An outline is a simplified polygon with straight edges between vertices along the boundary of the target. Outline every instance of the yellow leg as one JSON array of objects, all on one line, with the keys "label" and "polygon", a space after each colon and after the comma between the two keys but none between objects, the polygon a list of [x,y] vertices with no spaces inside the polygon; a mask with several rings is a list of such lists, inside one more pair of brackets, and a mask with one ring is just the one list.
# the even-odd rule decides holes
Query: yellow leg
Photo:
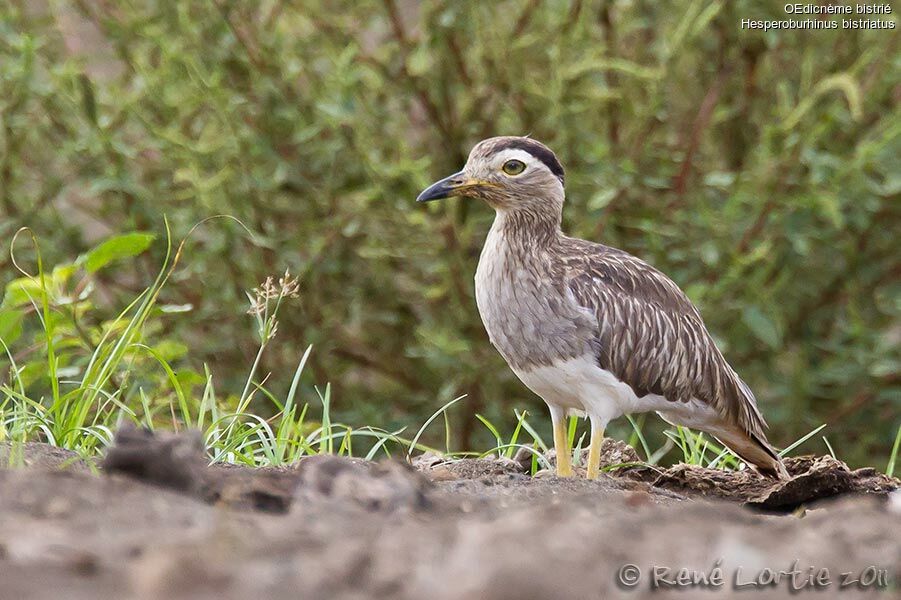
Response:
[{"label": "yellow leg", "polygon": [[567,433],[565,413],[560,407],[551,406],[550,409],[552,419],[556,458],[556,473],[558,477],[571,477],[573,473],[570,452],[567,441]]},{"label": "yellow leg", "polygon": [[586,478],[589,479],[595,479],[599,476],[599,471],[601,451],[604,437],[604,429],[601,427],[596,427],[592,423],[592,430],[588,456]]}]

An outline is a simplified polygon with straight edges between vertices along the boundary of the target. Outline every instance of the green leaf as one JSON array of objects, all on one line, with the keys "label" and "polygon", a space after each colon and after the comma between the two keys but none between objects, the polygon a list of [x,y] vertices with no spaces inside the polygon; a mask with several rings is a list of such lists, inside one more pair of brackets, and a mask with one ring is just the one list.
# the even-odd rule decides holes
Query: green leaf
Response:
[{"label": "green leaf", "polygon": [[193,388],[197,386],[203,386],[206,382],[206,378],[195,371],[188,369],[184,370],[181,370],[176,373],[176,378],[186,395],[186,396],[191,397]]},{"label": "green leaf", "polygon": [[80,260],[88,273],[93,273],[114,261],[138,255],[147,249],[157,236],[153,234],[141,232],[133,232],[109,238],[82,256]]},{"label": "green leaf", "polygon": [[8,345],[13,343],[21,334],[22,330],[23,312],[16,310],[0,310],[0,340],[2,340]]},{"label": "green leaf", "polygon": [[46,363],[41,360],[34,360],[23,365],[19,365],[20,369],[17,377],[26,389],[39,380],[46,380],[48,372]]},{"label": "green leaf", "polygon": [[748,306],[743,313],[743,321],[755,336],[763,342],[773,348],[778,348],[781,344],[781,333],[776,323],[756,306]]},{"label": "green leaf", "polygon": [[160,342],[153,348],[159,357],[168,362],[170,362],[183,357],[187,354],[188,348],[185,344],[167,339]]},{"label": "green leaf", "polygon": [[92,124],[96,126],[98,121],[97,116],[97,105],[92,82],[86,74],[80,74],[78,78],[79,86],[81,89],[82,103],[85,114]]},{"label": "green leaf", "polygon": [[29,304],[33,301],[38,302],[42,293],[40,282],[37,278],[22,277],[13,280],[7,284],[2,304],[0,304],[0,308],[12,308]]}]

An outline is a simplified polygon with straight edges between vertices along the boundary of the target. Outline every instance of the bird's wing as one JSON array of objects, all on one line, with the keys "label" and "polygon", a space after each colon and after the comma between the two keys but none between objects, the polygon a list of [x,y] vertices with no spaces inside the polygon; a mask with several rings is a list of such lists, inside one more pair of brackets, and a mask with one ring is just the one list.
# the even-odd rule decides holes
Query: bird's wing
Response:
[{"label": "bird's wing", "polygon": [[762,435],[766,425],[750,389],[727,363],[708,332],[697,309],[677,285],[665,275],[640,259],[618,250],[579,240],[569,240],[573,245],[563,263],[563,282],[579,305],[593,313],[597,321],[597,358],[600,367],[609,371],[631,387],[639,398],[652,392],[674,402],[687,402],[695,398],[715,408],[720,415],[748,432]]}]

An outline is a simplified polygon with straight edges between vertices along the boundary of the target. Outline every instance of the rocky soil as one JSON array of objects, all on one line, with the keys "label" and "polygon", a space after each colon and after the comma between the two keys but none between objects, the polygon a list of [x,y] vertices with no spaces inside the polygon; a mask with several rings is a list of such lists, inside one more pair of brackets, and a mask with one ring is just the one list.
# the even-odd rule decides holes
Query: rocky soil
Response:
[{"label": "rocky soil", "polygon": [[[637,468],[615,470],[596,481],[527,475],[519,461],[495,459],[447,461],[435,456],[422,456],[411,465],[399,462],[372,463],[326,456],[304,459],[296,467],[276,470],[206,465],[198,437],[157,436],[133,430],[120,433],[114,446],[100,465],[88,464],[67,452],[40,444],[1,448],[0,493],[0,599],[211,598],[363,598],[434,599],[784,597],[813,593],[818,598],[901,598],[901,490],[901,483],[869,469],[852,470],[828,456],[788,459],[792,480],[778,483],[749,472],[731,473],[681,465],[664,470]],[[635,458],[630,447],[608,440],[604,449],[604,464],[619,464]]]}]

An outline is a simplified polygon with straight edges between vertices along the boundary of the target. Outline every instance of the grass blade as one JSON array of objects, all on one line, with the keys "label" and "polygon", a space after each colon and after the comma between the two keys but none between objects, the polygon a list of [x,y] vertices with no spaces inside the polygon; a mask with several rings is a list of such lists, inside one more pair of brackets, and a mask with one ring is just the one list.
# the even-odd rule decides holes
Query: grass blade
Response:
[{"label": "grass blade", "polygon": [[789,452],[796,448],[815,435],[820,431],[826,427],[826,424],[823,424],[818,427],[793,443],[789,446],[778,453],[780,457],[786,456]]},{"label": "grass blade", "polygon": [[896,461],[899,451],[899,447],[901,447],[901,423],[899,425],[890,456],[886,469],[886,473],[889,477],[893,477]]},{"label": "grass blade", "polygon": [[432,414],[426,422],[422,425],[413,439],[410,445],[406,456],[407,460],[410,460],[413,451],[417,444],[419,439],[426,429],[439,415],[443,413],[453,405],[467,396],[464,394],[444,404],[439,410]]}]

